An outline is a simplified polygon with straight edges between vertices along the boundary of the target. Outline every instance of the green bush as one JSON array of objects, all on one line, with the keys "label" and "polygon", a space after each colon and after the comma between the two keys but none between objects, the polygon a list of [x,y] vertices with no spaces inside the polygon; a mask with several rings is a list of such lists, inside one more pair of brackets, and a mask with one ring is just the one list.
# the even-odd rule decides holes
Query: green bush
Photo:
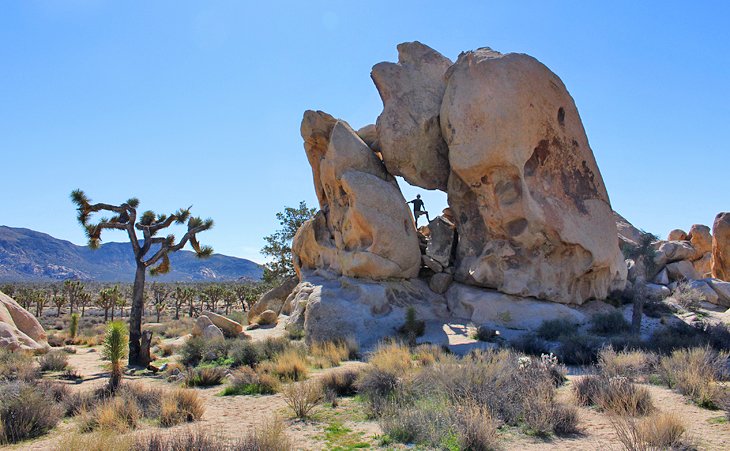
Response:
[{"label": "green bush", "polygon": [[246,366],[255,367],[264,357],[264,353],[260,346],[255,342],[248,340],[235,340],[231,345],[228,351],[228,357],[233,361],[232,366],[236,367],[241,366]]},{"label": "green bush", "polygon": [[196,366],[204,362],[218,362],[223,361],[228,357],[228,353],[230,342],[224,339],[213,339],[209,340],[201,337],[191,337],[180,347],[180,361],[186,366]]},{"label": "green bush", "polygon": [[630,323],[626,321],[623,315],[619,310],[606,313],[601,313],[594,315],[591,319],[591,323],[590,332],[600,335],[611,335],[623,333],[630,330]]},{"label": "green bush", "polygon": [[269,374],[260,374],[249,367],[243,367],[232,374],[230,385],[225,388],[221,394],[223,396],[240,395],[273,394],[279,391],[280,384],[277,378]]},{"label": "green bush", "polygon": [[57,424],[63,416],[63,409],[57,404],[53,398],[37,387],[27,382],[19,381],[0,383],[0,443],[15,443],[45,434]]},{"label": "green bush", "polygon": [[189,368],[184,375],[183,384],[188,387],[207,387],[221,384],[226,375],[226,370],[220,367],[203,367],[199,368]]},{"label": "green bush", "polygon": [[577,334],[578,330],[578,325],[571,321],[566,319],[544,320],[536,332],[537,336],[546,340],[555,341],[561,336],[568,336]]}]

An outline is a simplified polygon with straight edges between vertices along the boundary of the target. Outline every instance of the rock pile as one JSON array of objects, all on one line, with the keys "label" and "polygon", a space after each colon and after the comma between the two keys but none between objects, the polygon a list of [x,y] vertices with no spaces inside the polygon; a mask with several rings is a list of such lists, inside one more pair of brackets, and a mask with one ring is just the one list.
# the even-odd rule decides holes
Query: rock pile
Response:
[{"label": "rock pile", "polygon": [[44,329],[35,317],[23,308],[14,300],[0,291],[0,347],[11,351],[22,350],[36,351],[48,349],[47,336]]},{"label": "rock pile", "polygon": [[[291,313],[289,327],[305,329],[308,337],[385,329],[409,305],[415,305],[424,318],[450,315],[449,306],[457,306],[469,291],[468,308],[460,308],[459,315],[490,301],[494,289],[516,302],[523,296],[576,306],[624,288],[627,272],[608,195],[574,102],[561,80],[538,60],[524,54],[502,54],[487,48],[462,53],[455,62],[417,41],[398,45],[398,63],[378,63],[370,73],[383,102],[383,111],[374,124],[355,131],[344,121],[320,111],[305,111],[301,131],[320,207],[318,215],[301,227],[293,241],[294,264],[301,281],[278,310]],[[446,191],[450,208],[418,233],[394,175],[422,188]],[[486,296],[481,300],[470,291],[460,288],[465,283]]]}]

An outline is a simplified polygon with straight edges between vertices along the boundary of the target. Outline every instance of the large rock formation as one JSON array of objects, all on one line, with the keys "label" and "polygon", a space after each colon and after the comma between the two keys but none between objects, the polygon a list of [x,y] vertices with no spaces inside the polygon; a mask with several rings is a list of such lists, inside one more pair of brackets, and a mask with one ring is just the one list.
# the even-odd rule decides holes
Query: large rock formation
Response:
[{"label": "large rock formation", "polygon": [[712,237],[712,277],[722,280],[730,282],[730,213],[724,212],[717,215],[713,224]]},{"label": "large rock formation", "polygon": [[8,349],[12,351],[19,350],[30,350],[34,351],[48,349],[47,338],[46,332],[36,318],[19,305],[16,301],[2,292],[0,292],[0,347]]},{"label": "large rock formation", "polygon": [[293,244],[294,263],[296,268],[326,269],[342,275],[380,280],[391,278],[412,278],[418,275],[421,259],[418,241],[410,212],[394,178],[386,170],[383,164],[348,124],[321,112],[308,111],[303,115],[302,132],[308,157],[312,167],[315,187],[321,208],[316,217],[304,224],[296,234]]},{"label": "large rock formation", "polygon": [[457,280],[498,290],[510,294],[535,297],[565,303],[581,304],[589,298],[604,299],[612,289],[622,289],[626,279],[626,267],[618,247],[617,232],[608,196],[574,103],[560,79],[536,59],[522,54],[501,54],[488,49],[463,53],[447,73],[447,86],[441,109],[441,128],[449,149],[451,172],[448,190],[449,204],[455,213],[459,236],[457,256]]},{"label": "large rock formation", "polygon": [[399,60],[397,64],[386,62],[379,63],[373,67],[371,75],[383,101],[384,108],[377,120],[378,140],[384,163],[391,174],[404,177],[410,183],[428,189],[446,189],[449,175],[448,148],[442,137],[439,119],[441,103],[446,86],[444,75],[453,62],[429,47],[417,42],[398,44]]}]

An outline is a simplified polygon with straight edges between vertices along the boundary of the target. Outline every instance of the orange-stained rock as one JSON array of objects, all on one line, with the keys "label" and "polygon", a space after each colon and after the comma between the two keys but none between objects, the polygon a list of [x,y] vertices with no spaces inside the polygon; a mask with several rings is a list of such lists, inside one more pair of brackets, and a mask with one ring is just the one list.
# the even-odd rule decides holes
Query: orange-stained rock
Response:
[{"label": "orange-stained rock", "polygon": [[617,229],[607,192],[573,100],[561,80],[539,61],[525,54],[503,54],[484,48],[462,54],[446,74],[446,88],[440,114],[441,130],[449,149],[450,176],[448,194],[458,229],[457,265],[456,280],[470,284],[494,288],[504,293],[541,298],[563,303],[580,304],[591,298],[604,299],[613,289],[622,290],[625,284],[627,268],[618,246]]},{"label": "orange-stained rock", "polygon": [[686,232],[680,229],[675,229],[671,231],[670,231],[667,238],[667,241],[683,241],[688,239],[688,236]]},{"label": "orange-stained rock", "polygon": [[718,214],[714,220],[712,233],[713,237],[712,248],[712,277],[722,280],[730,282],[730,212],[724,212]]},{"label": "orange-stained rock", "polygon": [[701,258],[707,253],[712,251],[712,235],[709,227],[701,224],[692,225],[688,234],[687,238],[698,253],[697,258]]}]

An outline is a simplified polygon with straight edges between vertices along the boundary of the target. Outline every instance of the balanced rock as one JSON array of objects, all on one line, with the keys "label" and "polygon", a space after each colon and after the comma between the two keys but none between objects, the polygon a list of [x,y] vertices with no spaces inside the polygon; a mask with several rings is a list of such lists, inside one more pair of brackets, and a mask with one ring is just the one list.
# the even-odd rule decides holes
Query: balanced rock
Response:
[{"label": "balanced rock", "polygon": [[697,258],[701,258],[704,254],[712,251],[712,235],[709,227],[701,224],[692,225],[688,234],[687,238],[697,252]]},{"label": "balanced rock", "polygon": [[416,277],[420,269],[421,255],[412,216],[393,176],[389,174],[377,156],[347,124],[321,112],[306,111],[302,124],[302,133],[308,158],[312,167],[315,188],[320,204],[320,212],[299,229],[293,241],[292,250],[295,267],[299,273],[303,269],[325,269],[342,275],[374,279],[403,278]]},{"label": "balanced rock", "polygon": [[662,267],[669,263],[670,263],[682,260],[695,260],[698,253],[691,243],[684,241],[669,241],[667,242],[661,242],[654,256],[654,262],[657,267]]},{"label": "balanced rock", "polygon": [[714,222],[712,233],[713,237],[712,248],[712,277],[722,280],[730,282],[730,212],[725,212],[717,215]]},{"label": "balanced rock", "polygon": [[221,340],[225,338],[223,333],[220,328],[219,328],[213,324],[211,324],[204,329],[201,336],[207,340]]},{"label": "balanced rock", "polygon": [[439,119],[441,103],[446,85],[444,75],[453,62],[436,51],[418,42],[398,44],[398,63],[381,62],[373,67],[371,75],[383,102],[384,108],[377,120],[377,127],[380,149],[386,167],[391,174],[402,176],[410,183],[428,189],[446,189],[449,175],[448,148],[442,137]]},{"label": "balanced rock", "polygon": [[730,282],[721,281],[717,279],[709,278],[710,279],[705,279],[706,283],[716,292],[718,296],[718,300],[717,304],[726,307],[730,307]]},{"label": "balanced rock", "polygon": [[193,336],[198,337],[203,336],[204,332],[209,325],[214,325],[210,318],[204,315],[200,315],[196,319],[191,332]]},{"label": "balanced rock", "polygon": [[493,288],[505,293],[539,298],[564,303],[580,304],[591,298],[604,299],[613,289],[622,290],[626,280],[626,267],[618,245],[617,229],[609,199],[574,102],[561,80],[535,58],[521,54],[502,54],[486,48],[462,54],[446,74],[447,84],[441,108],[441,130],[448,146],[451,171],[448,186],[449,201],[457,223],[458,235],[456,280],[470,284]]},{"label": "balanced rock", "polygon": [[204,311],[201,315],[207,316],[215,326],[217,326],[223,333],[225,335],[229,337],[238,337],[243,331],[243,326],[239,323],[216,313],[209,311]]},{"label": "balanced rock", "polygon": [[670,280],[674,281],[691,280],[695,280],[700,278],[691,262],[687,260],[683,260],[671,263],[666,265],[666,269],[668,273]]},{"label": "balanced rock", "polygon": [[670,231],[667,238],[667,241],[683,241],[688,240],[688,236],[686,232],[680,229],[675,229],[671,231]]},{"label": "balanced rock", "polygon": [[257,319],[258,324],[263,325],[273,325],[277,323],[278,319],[278,315],[275,311],[271,310],[266,310],[260,314]]},{"label": "balanced rock", "polygon": [[280,285],[264,293],[259,299],[251,308],[249,315],[252,317],[256,316],[267,310],[272,310],[278,313],[280,313],[287,299],[299,282],[298,277],[291,277],[287,279]]},{"label": "balanced rock", "polygon": [[9,296],[0,291],[0,347],[13,351],[18,350],[32,350],[32,351],[49,349],[46,332],[36,318]]}]

